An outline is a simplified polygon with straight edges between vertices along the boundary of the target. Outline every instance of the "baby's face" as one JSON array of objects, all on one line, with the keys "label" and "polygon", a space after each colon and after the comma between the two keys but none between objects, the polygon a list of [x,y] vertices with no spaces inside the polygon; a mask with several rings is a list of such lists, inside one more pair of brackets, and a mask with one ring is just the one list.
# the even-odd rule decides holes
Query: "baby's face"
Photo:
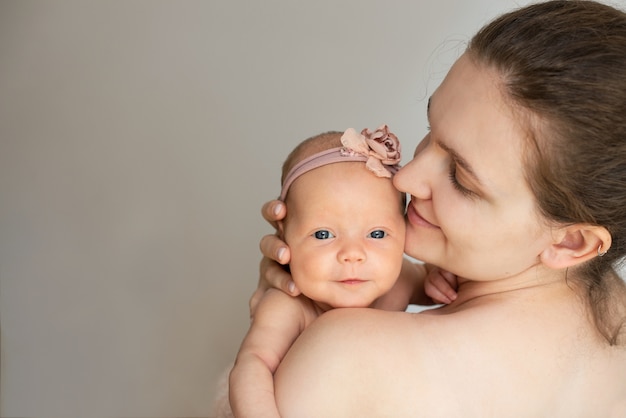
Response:
[{"label": "baby's face", "polygon": [[327,307],[367,307],[392,287],[400,272],[403,257],[405,226],[400,194],[393,186],[390,179],[377,177],[365,168],[363,162],[347,162],[327,165],[313,170],[299,177],[291,186],[287,200],[288,216],[284,224],[285,239],[291,250],[290,269],[297,287],[308,297]]}]

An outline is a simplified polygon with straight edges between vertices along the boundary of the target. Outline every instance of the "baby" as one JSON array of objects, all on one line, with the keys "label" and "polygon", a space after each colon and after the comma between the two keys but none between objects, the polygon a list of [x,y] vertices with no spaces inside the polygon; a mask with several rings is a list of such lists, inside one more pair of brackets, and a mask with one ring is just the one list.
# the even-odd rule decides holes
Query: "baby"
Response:
[{"label": "baby", "polygon": [[294,298],[276,289],[268,290],[257,306],[252,324],[243,342],[230,375],[230,403],[235,417],[279,417],[274,397],[273,374],[292,344],[304,329],[323,313],[333,308],[364,307],[403,311],[408,303],[410,285],[398,279],[403,261],[405,227],[404,220],[405,196],[394,188],[390,178],[399,169],[400,145],[396,136],[384,125],[373,131],[365,128],[360,134],[351,128],[344,132],[329,132],[304,140],[289,155],[283,166],[281,199],[288,207],[288,215],[278,226],[279,233],[291,250],[290,273],[302,295]]}]

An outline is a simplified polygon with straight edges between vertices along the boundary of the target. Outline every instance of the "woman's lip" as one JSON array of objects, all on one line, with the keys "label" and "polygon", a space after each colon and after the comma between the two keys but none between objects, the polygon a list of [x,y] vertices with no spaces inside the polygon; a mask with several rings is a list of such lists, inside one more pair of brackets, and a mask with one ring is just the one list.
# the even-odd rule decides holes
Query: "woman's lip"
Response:
[{"label": "woman's lip", "polygon": [[420,226],[432,228],[438,228],[437,226],[429,222],[421,216],[419,214],[415,208],[411,203],[407,209],[407,218],[410,224]]}]

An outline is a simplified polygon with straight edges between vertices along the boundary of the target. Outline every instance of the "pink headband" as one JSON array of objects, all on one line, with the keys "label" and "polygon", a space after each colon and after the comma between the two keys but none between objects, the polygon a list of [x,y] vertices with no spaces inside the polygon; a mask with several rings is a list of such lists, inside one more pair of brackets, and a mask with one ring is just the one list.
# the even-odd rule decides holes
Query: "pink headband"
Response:
[{"label": "pink headband", "polygon": [[285,177],[279,199],[284,201],[290,186],[296,179],[305,173],[319,167],[335,163],[356,161],[365,162],[367,168],[377,176],[389,178],[398,171],[401,158],[399,140],[393,133],[389,132],[387,125],[382,125],[373,132],[366,128],[359,134],[352,128],[347,129],[341,137],[341,142],[344,146],[330,149],[314,154],[296,164]]}]

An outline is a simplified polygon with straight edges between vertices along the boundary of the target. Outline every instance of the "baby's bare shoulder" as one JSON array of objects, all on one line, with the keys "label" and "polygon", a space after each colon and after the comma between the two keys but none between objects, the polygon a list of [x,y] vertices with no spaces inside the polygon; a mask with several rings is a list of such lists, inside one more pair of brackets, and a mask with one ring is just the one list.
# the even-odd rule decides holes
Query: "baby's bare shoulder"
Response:
[{"label": "baby's bare shoulder", "polygon": [[416,344],[415,330],[420,327],[420,322],[429,323],[416,315],[400,312],[391,312],[369,309],[337,309],[325,313],[302,334],[284,359],[275,376],[276,399],[282,414],[287,417],[294,416],[412,416],[407,413],[414,407],[422,403],[419,410],[428,411],[426,403],[430,402],[426,393],[429,379],[436,379],[435,386],[443,384],[443,375],[438,375],[441,367],[433,362],[434,347],[428,343],[425,332],[422,344]]},{"label": "baby's bare shoulder", "polygon": [[[301,335],[283,361],[275,377],[277,402],[285,416],[302,416],[302,410],[310,411],[311,416],[329,416],[333,414],[349,416],[414,416],[417,411],[424,415],[483,416],[487,410],[503,416],[513,411],[531,416],[550,410],[553,416],[567,416],[571,410],[562,410],[563,406],[581,409],[593,399],[597,411],[626,398],[626,390],[622,372],[626,371],[626,357],[618,350],[605,357],[604,351],[592,345],[587,346],[588,351],[572,348],[573,342],[562,338],[569,330],[549,336],[544,331],[550,327],[539,327],[521,316],[497,320],[486,316],[487,312],[460,312],[448,315],[413,314],[362,309],[333,310],[323,315]],[[588,381],[598,386],[612,385],[612,389],[600,396]],[[589,354],[597,359],[589,362]]]}]

